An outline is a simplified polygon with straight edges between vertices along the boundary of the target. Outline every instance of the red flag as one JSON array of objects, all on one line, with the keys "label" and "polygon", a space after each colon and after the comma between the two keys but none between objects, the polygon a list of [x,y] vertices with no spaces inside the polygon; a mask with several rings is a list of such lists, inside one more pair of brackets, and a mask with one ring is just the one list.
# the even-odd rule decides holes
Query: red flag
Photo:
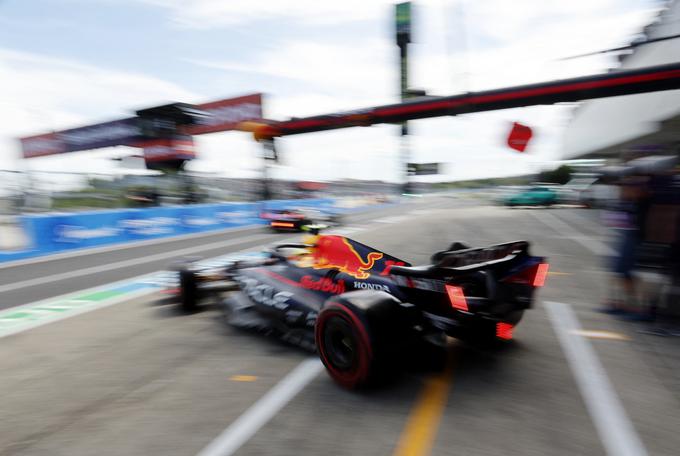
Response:
[{"label": "red flag", "polygon": [[526,149],[531,138],[533,134],[532,129],[529,127],[516,122],[514,122],[511,130],[509,135],[507,139],[507,143],[509,147],[516,150],[523,153]]}]

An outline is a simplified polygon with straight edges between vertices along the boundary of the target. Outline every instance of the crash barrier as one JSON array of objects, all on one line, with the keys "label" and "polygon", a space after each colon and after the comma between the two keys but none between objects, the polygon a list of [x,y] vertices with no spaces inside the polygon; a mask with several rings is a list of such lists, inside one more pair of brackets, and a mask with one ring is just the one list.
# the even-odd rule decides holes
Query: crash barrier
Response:
[{"label": "crash barrier", "polygon": [[[26,215],[20,217],[20,223],[29,242],[25,249],[13,251],[0,251],[0,262],[27,258],[78,249],[96,247],[238,227],[265,223],[258,215],[264,210],[274,210],[294,207],[309,208],[332,212],[347,212],[357,208],[357,201],[350,202],[346,199],[323,198],[319,199],[276,200],[254,203],[227,203],[93,211],[73,213],[57,213]],[[362,200],[365,207],[369,200]]]}]

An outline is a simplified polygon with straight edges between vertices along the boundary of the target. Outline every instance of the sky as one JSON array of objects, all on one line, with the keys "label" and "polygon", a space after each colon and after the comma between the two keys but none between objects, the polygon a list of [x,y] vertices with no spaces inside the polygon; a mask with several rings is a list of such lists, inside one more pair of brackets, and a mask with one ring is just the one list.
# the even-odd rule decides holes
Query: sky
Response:
[{"label": "sky", "polygon": [[[137,151],[122,147],[21,161],[17,137],[130,116],[134,110],[173,101],[197,103],[257,92],[265,93],[264,112],[267,118],[284,119],[391,103],[398,101],[398,49],[394,42],[394,2],[379,0],[246,0],[0,0],[0,169],[108,172],[115,166],[109,157]],[[654,16],[662,4],[659,0],[422,0],[414,2],[413,41],[409,48],[410,86],[438,96],[604,72],[616,63],[612,56],[604,55],[567,60],[561,58],[627,44]],[[411,162],[443,162],[441,175],[420,178],[426,180],[454,180],[524,174],[552,166],[561,157],[560,142],[572,106],[541,106],[411,122],[412,135],[408,139]],[[281,163],[273,168],[275,177],[310,180],[349,178],[400,181],[398,126],[384,125],[294,136],[280,139]],[[257,177],[261,164],[258,147],[247,133],[228,132],[197,137],[200,158],[188,165],[191,170],[234,177]],[[524,155],[510,150],[504,141],[513,122],[521,122],[533,128],[534,137]]]}]

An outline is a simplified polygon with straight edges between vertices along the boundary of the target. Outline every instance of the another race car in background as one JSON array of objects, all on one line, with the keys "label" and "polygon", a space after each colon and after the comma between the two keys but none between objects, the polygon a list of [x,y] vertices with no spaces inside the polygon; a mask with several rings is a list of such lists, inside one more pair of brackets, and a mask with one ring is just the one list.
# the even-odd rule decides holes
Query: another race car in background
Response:
[{"label": "another race car in background", "polygon": [[558,203],[559,199],[558,191],[546,186],[535,186],[504,198],[503,203],[507,206],[550,206]]},{"label": "another race car in background", "polygon": [[525,311],[531,307],[535,288],[543,286],[549,267],[544,258],[530,255],[528,242],[518,241],[472,249],[458,242],[432,256],[430,264],[417,266],[343,236],[314,234],[304,243],[281,244],[255,258],[202,267],[194,261],[177,267],[179,282],[176,298],[184,311],[193,311],[205,300],[218,304],[228,324],[275,334],[287,341],[309,349],[316,349],[330,376],[346,388],[358,388],[374,383],[403,362],[402,353],[419,342],[447,335],[470,341],[486,342],[510,340]]},{"label": "another race car in background", "polygon": [[303,231],[306,227],[314,225],[336,226],[341,224],[341,214],[327,212],[315,209],[303,208],[296,208],[294,209],[286,209],[266,210],[261,213],[260,217],[268,222],[268,226],[273,230],[279,232],[298,232]]}]

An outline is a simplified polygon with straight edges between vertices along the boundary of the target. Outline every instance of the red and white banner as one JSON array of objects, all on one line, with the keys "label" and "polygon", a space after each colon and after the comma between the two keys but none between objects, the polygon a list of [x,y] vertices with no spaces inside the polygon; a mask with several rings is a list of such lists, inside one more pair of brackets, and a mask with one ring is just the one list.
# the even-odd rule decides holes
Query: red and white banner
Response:
[{"label": "red and white banner", "polygon": [[246,121],[253,121],[262,119],[262,94],[253,94],[240,97],[227,99],[203,104],[196,105],[197,108],[210,114],[202,120],[201,124],[189,126],[184,129],[185,133],[193,135],[211,133],[232,130],[241,122]]}]

